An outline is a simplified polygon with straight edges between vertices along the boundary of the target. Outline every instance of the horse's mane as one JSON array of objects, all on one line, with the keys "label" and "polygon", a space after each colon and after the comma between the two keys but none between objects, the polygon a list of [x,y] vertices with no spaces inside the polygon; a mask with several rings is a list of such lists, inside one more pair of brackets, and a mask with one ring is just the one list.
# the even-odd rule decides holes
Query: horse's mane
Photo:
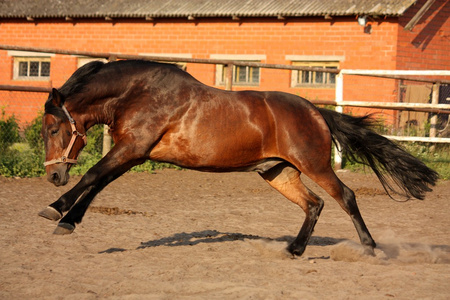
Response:
[{"label": "horse's mane", "polygon": [[71,95],[80,92],[83,88],[91,79],[104,65],[104,63],[100,61],[93,61],[76,70],[68,80],[64,84],[60,89],[58,89],[61,94],[65,96]]},{"label": "horse's mane", "polygon": [[106,63],[106,64],[100,61],[94,61],[87,64],[81,67],[74,72],[70,78],[66,81],[62,87],[58,89],[61,94],[66,97],[70,95],[76,94],[82,92],[84,87],[89,83],[92,79],[102,68],[118,64],[131,65],[132,68],[135,68],[139,66],[155,66],[153,67],[161,66],[170,67],[168,66],[176,67],[177,69],[181,68],[178,65],[169,63],[163,63],[151,61],[139,60],[123,60],[119,61],[113,62]]},{"label": "horse's mane", "polygon": [[[61,100],[61,104],[65,104],[64,103],[66,96],[76,93],[81,91],[85,85],[89,82],[93,75],[97,74],[99,70],[103,67],[104,63],[100,61],[93,61],[81,67],[74,72],[70,78],[66,81],[62,87],[58,89],[59,92],[62,96]],[[45,112],[51,114],[55,115],[61,118],[65,116],[61,108],[54,105],[52,101],[52,94],[45,103]]]}]

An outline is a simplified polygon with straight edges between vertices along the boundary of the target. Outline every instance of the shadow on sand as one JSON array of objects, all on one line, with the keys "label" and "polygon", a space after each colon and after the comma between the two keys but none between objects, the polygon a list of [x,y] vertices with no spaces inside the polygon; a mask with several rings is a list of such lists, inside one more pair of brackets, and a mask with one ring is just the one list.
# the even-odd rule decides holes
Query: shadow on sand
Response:
[{"label": "shadow on sand", "polygon": [[[135,249],[142,249],[163,246],[173,247],[180,246],[191,246],[203,243],[216,243],[237,241],[250,240],[261,240],[281,242],[291,243],[295,238],[294,236],[283,236],[276,238],[272,238],[249,234],[237,233],[220,232],[216,230],[205,230],[203,231],[187,233],[184,232],[175,234],[171,236],[145,242],[143,242]],[[323,246],[334,245],[344,240],[342,239],[337,239],[329,237],[312,236],[309,242],[310,245]],[[120,248],[110,248],[98,253],[110,253],[127,251],[126,249]]]}]

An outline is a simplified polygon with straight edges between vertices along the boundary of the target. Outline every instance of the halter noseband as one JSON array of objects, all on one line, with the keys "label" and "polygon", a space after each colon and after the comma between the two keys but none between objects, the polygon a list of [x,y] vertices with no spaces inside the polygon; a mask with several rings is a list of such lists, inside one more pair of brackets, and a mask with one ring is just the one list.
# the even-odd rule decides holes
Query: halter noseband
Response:
[{"label": "halter noseband", "polygon": [[75,164],[77,163],[77,159],[72,159],[68,158],[69,155],[78,136],[82,137],[83,140],[85,145],[87,144],[87,140],[86,135],[81,133],[76,129],[76,125],[74,120],[69,113],[64,105],[62,105],[62,108],[70,123],[72,131],[72,136],[70,142],[63,155],[61,158],[55,159],[48,161],[44,162],[44,166],[47,166],[53,164],[64,163],[68,163]]}]

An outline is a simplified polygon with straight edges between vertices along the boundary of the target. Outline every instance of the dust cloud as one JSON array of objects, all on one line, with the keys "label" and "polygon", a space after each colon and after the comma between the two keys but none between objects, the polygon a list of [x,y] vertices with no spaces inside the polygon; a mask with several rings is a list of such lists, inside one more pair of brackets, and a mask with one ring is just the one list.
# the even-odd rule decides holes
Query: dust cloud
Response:
[{"label": "dust cloud", "polygon": [[420,264],[424,263],[431,264],[450,264],[450,247],[446,245],[434,245],[418,242],[407,242],[397,235],[392,231],[387,231],[377,239],[377,247],[375,250],[375,256],[369,255],[365,252],[365,248],[360,244],[354,241],[346,240],[337,244],[331,248],[330,255],[332,260],[351,262],[362,261],[374,264]]}]

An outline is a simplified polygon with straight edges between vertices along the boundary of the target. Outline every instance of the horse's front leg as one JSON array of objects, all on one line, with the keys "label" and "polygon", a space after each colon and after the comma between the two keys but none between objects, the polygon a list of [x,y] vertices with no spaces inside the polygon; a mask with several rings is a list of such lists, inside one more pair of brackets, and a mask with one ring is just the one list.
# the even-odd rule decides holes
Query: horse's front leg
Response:
[{"label": "horse's front leg", "polygon": [[[70,210],[60,221],[57,228],[54,233],[57,234],[70,234],[75,228],[75,224],[80,223],[89,205],[95,197],[104,187],[127,171],[132,167],[145,161],[144,155],[138,155],[129,142],[124,146],[116,144],[112,150],[85,174],[76,186],[62,196],[55,202],[41,212],[40,215],[49,219],[58,220],[62,216],[62,212]],[[53,211],[55,211],[55,218],[49,217],[42,212]]]},{"label": "horse's front leg", "polygon": [[64,212],[68,211],[71,208],[78,198],[83,197],[86,193],[87,190],[86,183],[81,180],[80,179],[79,183],[70,190],[64,194],[56,201],[51,204],[39,212],[39,216],[46,218],[50,220],[57,221],[62,218]]},{"label": "horse's front leg", "polygon": [[[118,176],[109,177],[101,179],[100,177],[94,178],[92,183],[88,186],[75,204],[69,211],[60,221],[57,227],[53,233],[61,235],[65,234],[69,234],[73,232],[75,228],[75,224],[80,223],[84,215],[90,204],[98,193],[108,184],[128,170],[130,168],[119,173],[114,172]],[[91,171],[94,167],[90,169]],[[85,176],[88,174],[87,172]]]}]

